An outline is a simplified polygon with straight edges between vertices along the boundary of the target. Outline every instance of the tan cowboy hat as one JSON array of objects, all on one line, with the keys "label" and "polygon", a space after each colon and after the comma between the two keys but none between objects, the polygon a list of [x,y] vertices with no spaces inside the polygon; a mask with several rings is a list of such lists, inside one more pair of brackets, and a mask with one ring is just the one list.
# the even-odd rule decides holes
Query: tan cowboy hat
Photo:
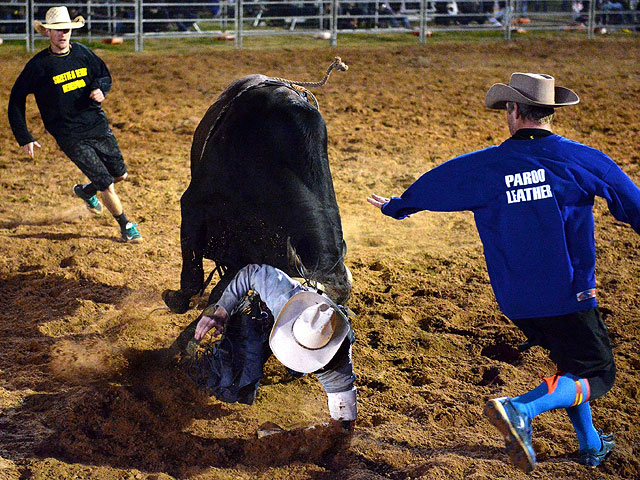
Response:
[{"label": "tan cowboy hat", "polygon": [[328,298],[315,292],[303,291],[291,297],[282,309],[275,322],[270,335],[269,344],[273,353],[279,361],[287,367],[297,372],[306,373],[317,371],[329,363],[337,352],[349,331],[349,324],[346,318],[337,305]]},{"label": "tan cowboy hat", "polygon": [[85,23],[83,16],[77,16],[72,22],[66,6],[61,6],[59,7],[51,7],[46,13],[45,18],[45,22],[43,23],[37,20],[34,21],[34,27],[37,32],[46,36],[45,29],[54,30],[59,30],[74,29],[83,27]]},{"label": "tan cowboy hat", "polygon": [[506,109],[506,102],[509,101],[536,106],[553,108],[577,104],[579,102],[579,98],[576,93],[569,89],[555,86],[555,81],[552,76],[543,74],[523,73],[512,73],[510,80],[509,85],[498,83],[494,84],[488,91],[485,99],[485,103],[488,108],[495,109]]}]

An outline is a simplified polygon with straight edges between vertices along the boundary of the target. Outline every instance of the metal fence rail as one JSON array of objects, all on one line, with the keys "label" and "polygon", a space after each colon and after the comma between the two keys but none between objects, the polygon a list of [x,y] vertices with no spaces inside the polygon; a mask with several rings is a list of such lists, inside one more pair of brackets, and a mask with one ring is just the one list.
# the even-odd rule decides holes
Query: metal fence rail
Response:
[{"label": "metal fence rail", "polygon": [[[134,0],[88,0],[66,3],[72,18],[81,14],[87,22],[85,27],[73,35],[91,41],[117,37],[134,41],[136,51],[143,51],[145,38],[190,38],[205,37],[232,40],[236,48],[242,48],[244,37],[312,34],[336,46],[340,33],[359,33],[412,32],[422,44],[435,31],[498,31],[508,40],[515,30],[580,30],[591,39],[596,28],[640,30],[639,0],[428,0],[389,2],[381,0],[326,0],[304,1],[261,0],[156,1]],[[48,8],[61,4],[30,0],[0,1],[0,39],[23,40],[28,51],[33,51],[37,36],[32,26],[35,19],[42,21]]]}]

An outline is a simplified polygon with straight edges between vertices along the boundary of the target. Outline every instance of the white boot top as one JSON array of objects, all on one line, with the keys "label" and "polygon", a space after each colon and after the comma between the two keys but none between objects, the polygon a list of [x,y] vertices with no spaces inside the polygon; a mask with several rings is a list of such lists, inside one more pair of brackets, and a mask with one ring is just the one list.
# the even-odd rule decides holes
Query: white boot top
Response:
[{"label": "white boot top", "polygon": [[356,419],[357,413],[357,404],[356,387],[354,386],[351,390],[333,393],[327,393],[329,411],[332,419],[336,420],[351,421]]}]

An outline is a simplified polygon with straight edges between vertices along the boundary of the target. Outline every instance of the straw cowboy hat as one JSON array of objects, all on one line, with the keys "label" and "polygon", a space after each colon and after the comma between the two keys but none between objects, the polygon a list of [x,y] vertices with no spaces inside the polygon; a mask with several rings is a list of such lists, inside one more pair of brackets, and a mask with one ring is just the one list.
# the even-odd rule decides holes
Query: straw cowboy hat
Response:
[{"label": "straw cowboy hat", "polygon": [[37,32],[46,36],[45,29],[54,30],[59,30],[74,29],[83,27],[85,23],[84,17],[80,16],[75,17],[73,21],[70,18],[70,16],[66,6],[62,6],[58,7],[51,7],[46,13],[45,18],[45,22],[43,23],[37,20],[34,21],[34,27]]},{"label": "straw cowboy hat", "polygon": [[509,85],[498,83],[494,84],[488,91],[485,99],[485,103],[488,108],[495,109],[506,109],[506,101],[536,106],[553,108],[577,104],[579,102],[579,98],[576,93],[569,89],[562,87],[555,86],[555,81],[552,76],[543,74],[523,73],[512,73],[510,80]]},{"label": "straw cowboy hat", "polygon": [[270,335],[269,344],[273,353],[280,362],[292,370],[302,373],[308,373],[316,371],[324,367],[335,355],[349,331],[349,324],[345,316],[336,304],[326,297],[315,292],[305,291],[292,296],[282,309],[275,322]]}]

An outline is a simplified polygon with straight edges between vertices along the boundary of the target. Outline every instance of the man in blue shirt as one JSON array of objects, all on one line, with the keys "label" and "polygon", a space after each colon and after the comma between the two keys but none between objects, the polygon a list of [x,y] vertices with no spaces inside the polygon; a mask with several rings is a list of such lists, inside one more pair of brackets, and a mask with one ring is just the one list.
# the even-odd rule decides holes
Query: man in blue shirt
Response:
[{"label": "man in blue shirt", "polygon": [[400,220],[420,210],[445,211],[472,210],[483,246],[490,280],[500,308],[527,336],[527,345],[539,345],[548,350],[550,358],[557,364],[558,372],[533,390],[517,397],[491,399],[484,412],[504,436],[509,457],[522,471],[529,472],[535,468],[536,459],[531,440],[531,420],[539,414],[552,409],[565,408],[577,434],[580,450],[580,462],[589,466],[598,466],[614,447],[613,435],[604,435],[593,427],[589,401],[600,397],[612,389],[616,370],[607,330],[597,306],[595,284],[595,254],[593,204],[595,195],[605,198],[613,217],[629,224],[640,234],[640,190],[609,157],[599,151],[552,133],[551,126],[555,108],[577,104],[578,96],[571,90],[556,86],[553,76],[514,72],[508,84],[494,84],[486,95],[486,107],[506,110],[511,137],[501,144],[455,158],[425,173],[399,197],[387,198],[374,194],[367,200],[387,215]]}]

